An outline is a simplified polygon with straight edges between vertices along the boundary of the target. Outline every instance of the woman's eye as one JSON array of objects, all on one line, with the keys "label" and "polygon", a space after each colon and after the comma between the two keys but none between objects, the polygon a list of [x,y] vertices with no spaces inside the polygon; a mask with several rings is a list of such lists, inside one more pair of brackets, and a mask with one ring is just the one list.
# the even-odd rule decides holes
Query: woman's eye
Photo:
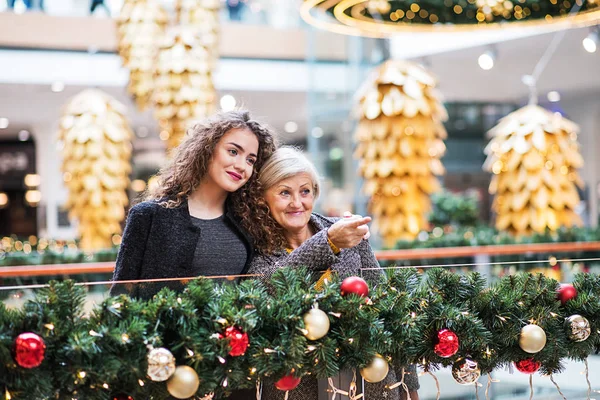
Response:
[{"label": "woman's eye", "polygon": [[309,195],[311,193],[310,189],[304,189],[302,192],[303,195]]},{"label": "woman's eye", "polygon": [[289,195],[289,191],[285,190],[280,192],[281,195],[285,196]]},{"label": "woman's eye", "polygon": [[247,161],[249,165],[254,165],[256,162],[256,160],[252,158],[249,158]]},{"label": "woman's eye", "polygon": [[230,149],[229,152],[231,155],[237,155],[238,153],[239,152],[235,149]]}]

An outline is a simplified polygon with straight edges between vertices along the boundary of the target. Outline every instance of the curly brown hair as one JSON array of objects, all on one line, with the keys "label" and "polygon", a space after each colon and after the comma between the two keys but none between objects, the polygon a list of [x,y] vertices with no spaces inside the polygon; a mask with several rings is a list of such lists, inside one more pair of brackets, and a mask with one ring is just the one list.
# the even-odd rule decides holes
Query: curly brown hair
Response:
[{"label": "curly brown hair", "polygon": [[262,195],[257,182],[258,173],[266,160],[275,150],[277,146],[277,139],[271,128],[252,119],[248,110],[235,110],[219,113],[197,124],[189,130],[184,140],[174,151],[170,160],[157,174],[157,185],[153,190],[146,193],[145,200],[151,200],[159,202],[163,207],[170,208],[178,207],[194,191],[206,174],[216,146],[220,139],[228,132],[233,129],[247,128],[255,134],[259,143],[259,150],[252,174],[247,183],[238,190],[228,195],[228,203],[234,213],[240,218],[244,227],[250,225],[249,221],[253,211],[254,202],[250,200],[258,198]]}]

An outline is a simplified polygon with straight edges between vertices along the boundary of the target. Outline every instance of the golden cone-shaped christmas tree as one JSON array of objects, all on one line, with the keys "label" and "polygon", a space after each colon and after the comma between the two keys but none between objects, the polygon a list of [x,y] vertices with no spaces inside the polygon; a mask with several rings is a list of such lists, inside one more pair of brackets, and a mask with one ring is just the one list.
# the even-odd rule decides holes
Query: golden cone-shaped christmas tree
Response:
[{"label": "golden cone-shaped christmas tree", "polygon": [[504,117],[499,124],[487,133],[492,138],[485,150],[487,157],[483,168],[493,174],[489,190],[491,194],[495,194],[493,209],[496,213],[496,227],[500,230],[507,230],[518,235],[525,235],[549,229],[553,231],[563,226],[581,225],[582,221],[574,210],[580,200],[576,186],[583,187],[583,183],[576,170],[584,165],[577,140],[578,126],[557,113],[553,113],[534,104],[530,104]]},{"label": "golden cone-shaped christmas tree", "polygon": [[133,96],[139,109],[143,110],[148,106],[153,88],[153,79],[154,65],[159,42],[163,36],[168,22],[168,14],[157,0],[126,0],[116,21],[117,21],[118,51],[123,61],[123,65],[130,70],[130,77],[128,85],[128,92]]},{"label": "golden cone-shaped christmas tree", "polygon": [[59,133],[58,138],[62,146],[63,161],[62,166],[64,182],[69,192],[66,206],[69,210],[69,217],[77,220],[80,238],[80,247],[85,250],[95,250],[112,247],[112,236],[121,233],[121,224],[125,216],[125,208],[128,203],[127,189],[131,170],[130,160],[132,149],[131,141],[133,134],[124,116],[125,106],[103,92],[95,89],[88,89],[78,94],[66,105],[59,123]]},{"label": "golden cone-shaped christmas tree", "polygon": [[179,25],[187,28],[191,28],[195,29],[203,45],[208,50],[213,62],[218,58],[218,44],[220,24],[219,21],[219,12],[222,2],[221,0],[177,0],[176,6],[177,20]]},{"label": "golden cone-shaped christmas tree", "polygon": [[152,100],[155,107],[155,117],[159,122],[162,138],[167,140],[167,146],[170,150],[179,145],[189,127],[195,122],[211,114],[214,108],[215,91],[212,76],[216,60],[211,51],[211,47],[203,43],[196,29],[185,27],[178,27],[169,29],[162,42],[159,49],[155,72],[155,89],[152,96]]},{"label": "golden cone-shaped christmas tree", "polygon": [[369,209],[374,219],[373,230],[381,235],[386,246],[393,246],[398,240],[414,238],[420,231],[428,227],[427,216],[431,208],[430,194],[438,190],[440,186],[437,176],[442,175],[445,171],[440,159],[445,152],[444,140],[447,135],[443,123],[447,118],[447,113],[435,88],[436,81],[426,70],[417,64],[401,61],[387,61],[375,71],[359,92],[359,122],[356,134],[358,146],[354,155],[360,159],[359,172],[365,180],[363,190],[370,196]]}]

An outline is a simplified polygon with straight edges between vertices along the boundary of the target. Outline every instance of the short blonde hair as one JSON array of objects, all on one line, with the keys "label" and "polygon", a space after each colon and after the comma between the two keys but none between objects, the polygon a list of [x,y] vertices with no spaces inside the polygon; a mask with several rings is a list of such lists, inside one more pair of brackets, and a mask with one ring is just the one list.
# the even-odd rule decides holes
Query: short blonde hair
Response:
[{"label": "short blonde hair", "polygon": [[318,174],[314,165],[303,153],[300,149],[289,146],[282,146],[273,152],[262,167],[258,176],[258,180],[263,191],[267,190],[282,181],[302,173],[308,174],[313,184],[313,190],[315,201],[320,193],[320,182]]}]

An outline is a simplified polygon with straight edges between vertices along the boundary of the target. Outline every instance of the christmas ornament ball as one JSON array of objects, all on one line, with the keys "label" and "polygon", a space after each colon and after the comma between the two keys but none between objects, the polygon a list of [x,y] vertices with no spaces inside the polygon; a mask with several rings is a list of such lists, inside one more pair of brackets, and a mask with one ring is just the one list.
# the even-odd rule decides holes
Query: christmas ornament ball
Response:
[{"label": "christmas ornament ball", "polygon": [[569,338],[576,342],[581,342],[586,340],[590,336],[591,332],[591,327],[589,321],[585,317],[575,314],[565,319],[569,329]]},{"label": "christmas ornament ball", "polygon": [[226,329],[225,333],[225,337],[229,339],[229,344],[231,348],[228,355],[235,356],[240,356],[244,355],[249,345],[249,339],[247,333],[244,332],[232,326]]},{"label": "christmas ornament ball", "polygon": [[120,393],[121,394],[117,394],[113,396],[112,395],[112,400],[134,400],[134,398],[133,397],[126,394]]},{"label": "christmas ornament ball", "polygon": [[147,354],[148,366],[147,374],[152,381],[160,382],[169,379],[174,373],[176,368],[175,359],[171,352],[164,348],[154,348]]},{"label": "christmas ornament ball", "polygon": [[525,374],[532,374],[539,370],[540,366],[541,368],[541,362],[537,361],[532,358],[528,358],[515,362],[515,366],[517,370]]},{"label": "christmas ornament ball", "polygon": [[468,358],[458,359],[453,365],[452,370],[452,375],[456,382],[462,385],[467,385],[475,383],[481,375],[481,371],[480,370],[477,362]]},{"label": "christmas ornament ball", "polygon": [[187,399],[195,395],[198,389],[200,383],[199,378],[195,370],[188,366],[178,366],[170,379],[168,380],[166,384],[168,392],[174,397],[178,399]]},{"label": "christmas ornament ball", "polygon": [[328,333],[330,326],[330,322],[327,314],[323,311],[317,308],[313,308],[306,313],[305,313],[303,317],[305,328],[307,332],[305,335],[309,340],[317,340],[323,337]]},{"label": "christmas ornament ball", "polygon": [[341,288],[341,294],[346,295],[351,293],[356,294],[362,297],[366,297],[369,293],[369,289],[368,285],[365,280],[361,278],[356,276],[346,278],[342,281]]},{"label": "christmas ornament ball", "polygon": [[376,354],[373,358],[370,364],[360,370],[360,374],[367,382],[372,383],[376,383],[381,381],[386,378],[389,371],[389,366],[387,361],[380,355]]},{"label": "christmas ornament ball", "polygon": [[451,357],[457,353],[459,348],[459,340],[457,335],[452,331],[448,329],[443,329],[437,332],[435,341],[434,352],[439,356],[443,358],[447,358]]},{"label": "christmas ornament ball", "polygon": [[283,391],[287,391],[295,389],[299,384],[301,380],[301,378],[292,376],[293,375],[288,375],[283,377],[275,383],[276,388]]},{"label": "christmas ornament ball", "polygon": [[575,289],[573,285],[569,284],[561,284],[557,292],[557,297],[561,302],[562,305],[565,305],[567,301],[568,301],[575,298],[578,294],[576,289]]},{"label": "christmas ornament ball", "polygon": [[521,329],[519,340],[519,345],[522,350],[528,353],[533,354],[537,353],[543,349],[546,343],[546,335],[543,329],[537,325],[533,324],[528,324]]},{"label": "christmas ornament ball", "polygon": [[32,332],[27,332],[19,335],[16,337],[14,345],[14,354],[16,363],[20,366],[28,369],[37,367],[41,364],[45,357],[46,346],[42,337]]}]

